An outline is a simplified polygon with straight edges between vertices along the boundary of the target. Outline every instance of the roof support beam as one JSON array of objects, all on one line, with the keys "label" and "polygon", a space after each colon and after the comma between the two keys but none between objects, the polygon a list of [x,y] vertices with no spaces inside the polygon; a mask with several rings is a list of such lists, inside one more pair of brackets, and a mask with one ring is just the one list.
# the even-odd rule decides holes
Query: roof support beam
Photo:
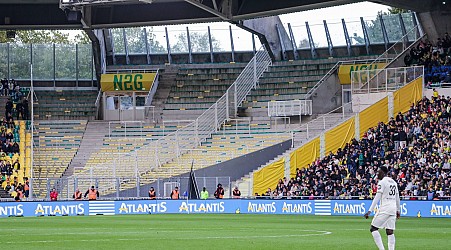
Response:
[{"label": "roof support beam", "polygon": [[222,13],[214,9],[209,7],[202,3],[197,0],[184,0],[188,3],[193,5],[218,17],[225,21],[230,21],[230,18],[229,18]]}]

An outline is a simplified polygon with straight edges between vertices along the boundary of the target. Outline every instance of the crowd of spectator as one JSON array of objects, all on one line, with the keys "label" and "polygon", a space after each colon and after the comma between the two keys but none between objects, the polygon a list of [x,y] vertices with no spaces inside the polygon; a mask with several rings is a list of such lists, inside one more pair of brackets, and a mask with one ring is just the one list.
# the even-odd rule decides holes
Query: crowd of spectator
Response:
[{"label": "crowd of spectator", "polygon": [[377,171],[380,166],[386,166],[394,180],[398,182],[401,195],[404,199],[416,199],[419,195],[429,200],[438,199],[449,199],[451,176],[450,170],[451,156],[451,97],[441,96],[437,94],[430,99],[425,97],[417,103],[412,105],[409,111],[404,114],[399,113],[386,124],[380,122],[377,127],[369,129],[360,141],[353,140],[335,153],[329,153],[326,157],[317,160],[304,169],[296,169],[296,176],[290,179],[281,179],[274,189],[269,188],[265,194],[261,194],[259,198],[278,198],[291,199],[300,197],[314,199],[318,198],[341,199],[364,199],[371,198],[377,190]]},{"label": "crowd of spectator", "polygon": [[414,64],[417,65],[424,65],[425,69],[425,81],[428,86],[438,83],[451,83],[451,36],[446,32],[442,38],[438,38],[435,44],[428,40],[420,41],[418,45],[410,50],[410,52],[404,59],[406,65],[409,66]]},{"label": "crowd of spectator", "polygon": [[28,101],[24,98],[20,87],[14,79],[10,80],[2,79],[0,86],[0,96],[7,96],[8,99],[5,105],[5,114],[4,118],[0,120],[0,184],[9,194],[15,194],[15,200],[21,200],[23,196],[28,196],[27,192],[29,191],[28,180],[25,176],[23,183],[19,182],[17,173],[22,169],[19,160],[19,155],[20,151],[19,144],[19,126],[15,123],[14,118],[21,119],[29,119],[29,109]]}]

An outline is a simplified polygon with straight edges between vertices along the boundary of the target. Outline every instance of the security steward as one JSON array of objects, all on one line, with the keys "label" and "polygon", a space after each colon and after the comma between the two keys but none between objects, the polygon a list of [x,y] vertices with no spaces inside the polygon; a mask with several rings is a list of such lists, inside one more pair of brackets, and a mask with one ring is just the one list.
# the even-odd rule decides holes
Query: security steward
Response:
[{"label": "security steward", "polygon": [[232,195],[234,199],[240,199],[241,197],[241,193],[237,186],[235,186],[234,191],[233,189]]},{"label": "security steward", "polygon": [[86,192],[84,196],[86,199],[86,196],[88,196],[88,200],[96,200],[99,196],[99,192],[94,188],[96,187],[92,186],[90,187],[92,188],[87,191]]},{"label": "security steward", "polygon": [[171,193],[170,197],[175,200],[180,198],[178,188],[179,187],[175,187],[173,191]]},{"label": "security steward", "polygon": [[79,189],[75,189],[77,190],[75,191],[73,196],[74,200],[82,200],[82,192],[79,191]]},{"label": "security steward", "polygon": [[224,194],[224,190],[222,186],[223,185],[219,183],[217,186],[217,188],[214,194],[215,198],[218,199],[223,199]]},{"label": "security steward", "polygon": [[151,187],[149,191],[149,197],[151,200],[156,199],[156,193],[153,187]]}]

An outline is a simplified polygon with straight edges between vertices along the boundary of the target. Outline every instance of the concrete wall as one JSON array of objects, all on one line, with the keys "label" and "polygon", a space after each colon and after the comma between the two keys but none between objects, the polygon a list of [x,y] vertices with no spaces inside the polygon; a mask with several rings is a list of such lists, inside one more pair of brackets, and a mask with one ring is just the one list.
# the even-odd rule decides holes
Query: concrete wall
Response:
[{"label": "concrete wall", "polygon": [[[278,26],[281,34],[282,40],[286,50],[292,50],[293,48],[289,36],[282,23],[278,16],[269,16],[269,17],[247,20],[242,21],[242,25],[251,30],[264,36],[270,47],[273,53],[276,60],[280,60],[283,58],[282,53],[281,41],[280,41],[276,26]],[[263,45],[266,41],[261,41]]]},{"label": "concrete wall", "polygon": [[311,97],[313,110],[315,114],[327,113],[332,110],[336,108],[341,106],[342,98],[341,86],[339,82],[338,76],[337,74],[333,74],[324,82],[318,87]]},{"label": "concrete wall", "polygon": [[[451,88],[436,88],[437,92],[438,90],[439,95],[451,96]],[[425,96],[429,98],[431,98],[433,94],[433,89],[429,89],[423,88],[423,96]]]},{"label": "concrete wall", "polygon": [[435,43],[438,37],[443,37],[445,32],[451,33],[451,14],[449,11],[435,10],[436,11],[424,12],[418,13],[418,18],[423,28],[424,32],[428,34],[428,37],[431,42]]},{"label": "concrete wall", "polygon": [[378,92],[380,93],[360,94],[353,94],[352,97],[352,104],[353,112],[360,112],[388,95],[388,93],[384,92]]}]

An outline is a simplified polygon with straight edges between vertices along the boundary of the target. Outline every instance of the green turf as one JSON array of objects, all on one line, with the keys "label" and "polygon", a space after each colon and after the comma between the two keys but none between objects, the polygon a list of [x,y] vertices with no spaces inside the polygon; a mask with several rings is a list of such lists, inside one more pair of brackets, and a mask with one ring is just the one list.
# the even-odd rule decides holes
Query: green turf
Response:
[{"label": "green turf", "polygon": [[[218,215],[198,214],[170,215],[159,215],[95,216],[77,217],[36,217],[14,218],[0,218],[0,246],[4,249],[143,249],[319,249],[323,250],[334,249],[376,249],[371,236],[368,230],[370,221],[361,217],[303,216],[289,215],[254,215],[236,214]],[[397,222],[396,239],[397,249],[450,249],[451,225],[451,219],[411,218],[402,218]],[[381,232],[386,246],[386,238],[385,233]]]}]

